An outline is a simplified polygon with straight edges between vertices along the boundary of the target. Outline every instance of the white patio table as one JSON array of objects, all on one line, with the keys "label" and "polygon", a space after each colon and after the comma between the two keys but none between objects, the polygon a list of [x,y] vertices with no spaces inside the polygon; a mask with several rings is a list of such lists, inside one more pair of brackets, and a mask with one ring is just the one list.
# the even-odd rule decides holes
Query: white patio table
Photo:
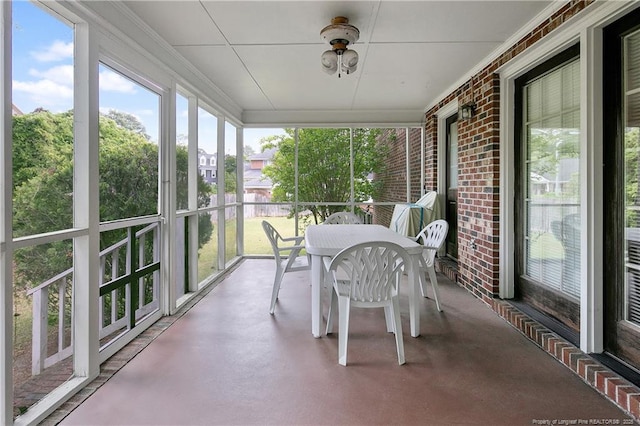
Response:
[{"label": "white patio table", "polygon": [[[372,241],[387,241],[395,243],[402,247],[413,257],[421,255],[422,246],[406,237],[399,234],[386,227],[379,225],[345,224],[338,225],[310,225],[305,232],[305,248],[311,259],[312,307],[312,335],[317,338],[321,336],[322,312],[322,304],[321,291],[324,275],[323,257],[333,257],[343,249],[354,244]],[[409,291],[411,336],[416,337],[420,334],[419,302],[420,298],[419,280],[417,274],[417,269],[413,264],[408,267]]]}]

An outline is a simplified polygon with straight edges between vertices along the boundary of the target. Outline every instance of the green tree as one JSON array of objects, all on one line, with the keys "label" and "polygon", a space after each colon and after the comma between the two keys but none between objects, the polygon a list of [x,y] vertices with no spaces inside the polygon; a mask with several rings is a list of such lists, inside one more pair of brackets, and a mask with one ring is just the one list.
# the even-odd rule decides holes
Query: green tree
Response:
[{"label": "green tree", "polygon": [[225,157],[225,193],[230,194],[236,193],[237,184],[236,180],[237,172],[237,165],[236,156],[227,154]]},{"label": "green tree", "polygon": [[[295,172],[295,154],[296,150],[293,129],[285,129],[286,135],[270,136],[261,141],[263,149],[278,148],[271,164],[263,169],[263,173],[274,181],[273,200],[279,202],[294,202],[296,190],[298,194],[298,200],[304,202],[334,202],[349,203],[351,196],[351,173],[350,138],[348,129],[318,129],[299,129],[298,134],[299,139],[298,150],[298,181],[296,187]],[[355,129],[353,137],[353,160],[355,201],[366,201],[376,197],[380,189],[380,182],[375,182],[368,177],[374,173],[378,173],[384,170],[387,147],[376,140],[381,132],[377,129]],[[342,206],[317,205],[299,207],[298,211],[310,210],[316,223],[321,222],[333,212],[345,210]]]},{"label": "green tree", "polygon": [[120,126],[133,132],[142,135],[146,140],[150,140],[151,136],[146,133],[146,127],[141,123],[139,119],[133,115],[128,113],[112,109],[110,109],[104,116],[111,119]]},{"label": "green tree", "polygon": [[12,149],[13,169],[13,186],[14,190],[27,180],[39,175],[44,170],[53,170],[61,164],[69,162],[73,154],[73,132],[72,113],[53,114],[44,110],[38,110],[32,113],[13,117],[13,145]]},{"label": "green tree", "polygon": [[536,128],[531,130],[529,149],[529,158],[531,165],[532,171],[540,175],[544,175],[550,173],[556,173],[559,160],[563,158],[575,158],[579,156],[579,141],[578,134],[575,129],[567,128]]},{"label": "green tree", "polygon": [[[23,236],[71,228],[73,224],[72,211],[73,179],[73,113],[52,114],[43,110],[30,114],[14,117],[14,227],[14,236]],[[100,221],[106,221],[158,213],[158,146],[148,141],[141,133],[124,128],[106,116],[100,116],[99,178]],[[70,263],[72,250],[70,241],[62,241],[57,243],[24,248],[16,252],[15,272],[17,286],[25,288],[34,286],[67,268]],[[186,204],[186,167],[179,167],[177,175],[178,187],[178,205]],[[200,246],[208,241],[212,233],[213,226],[208,215],[200,215]],[[207,206],[212,190],[198,174],[198,206]],[[123,238],[123,232],[101,233],[101,248],[107,247]],[[177,147],[177,161],[186,164],[188,160],[185,147]]]}]

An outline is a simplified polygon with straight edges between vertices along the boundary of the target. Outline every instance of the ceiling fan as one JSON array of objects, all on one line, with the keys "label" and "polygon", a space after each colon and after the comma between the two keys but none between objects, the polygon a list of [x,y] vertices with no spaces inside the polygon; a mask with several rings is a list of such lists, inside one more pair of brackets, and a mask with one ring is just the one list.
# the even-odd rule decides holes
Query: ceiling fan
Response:
[{"label": "ceiling fan", "polygon": [[356,70],[358,61],[358,53],[354,50],[348,49],[348,45],[355,43],[358,39],[360,34],[358,28],[348,23],[350,21],[345,17],[339,16],[332,19],[331,24],[322,29],[320,33],[322,39],[330,44],[332,48],[322,53],[321,58],[321,64],[324,71],[331,75],[337,72],[340,79],[342,73],[351,74]]}]

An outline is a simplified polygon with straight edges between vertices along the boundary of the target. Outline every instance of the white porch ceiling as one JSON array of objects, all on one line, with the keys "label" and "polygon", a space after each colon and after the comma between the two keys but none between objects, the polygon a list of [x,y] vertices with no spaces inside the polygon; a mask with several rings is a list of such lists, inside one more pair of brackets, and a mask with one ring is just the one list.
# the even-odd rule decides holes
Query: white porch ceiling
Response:
[{"label": "white porch ceiling", "polygon": [[[456,84],[495,50],[530,26],[553,1],[391,1],[197,1],[125,1],[125,5],[241,108],[245,126],[297,123],[377,122],[420,123],[425,109]],[[326,75],[320,68],[320,54],[330,47],[320,39],[319,31],[336,16],[346,16],[360,31],[360,39],[352,47],[361,56],[356,74],[341,77]]]}]

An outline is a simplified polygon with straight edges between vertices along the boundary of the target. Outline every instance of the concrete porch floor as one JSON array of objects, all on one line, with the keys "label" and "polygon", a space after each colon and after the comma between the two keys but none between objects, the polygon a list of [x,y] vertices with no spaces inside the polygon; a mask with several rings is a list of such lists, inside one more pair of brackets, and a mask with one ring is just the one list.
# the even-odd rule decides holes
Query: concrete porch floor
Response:
[{"label": "concrete porch floor", "polygon": [[421,337],[410,337],[405,281],[401,302],[406,364],[398,366],[393,335],[386,332],[383,310],[354,310],[351,319],[347,368],[337,364],[337,333],[317,339],[311,335],[309,272],[286,273],[274,316],[269,315],[269,301],[275,264],[271,259],[247,259],[184,314],[176,318],[164,317],[154,329],[142,334],[130,346],[131,356],[117,354],[104,364],[99,379],[47,418],[43,424],[82,425],[214,425],[226,424],[351,425],[392,424],[440,425],[635,424],[631,417],[483,303],[439,273],[443,312],[438,312],[432,299],[421,301]]}]

